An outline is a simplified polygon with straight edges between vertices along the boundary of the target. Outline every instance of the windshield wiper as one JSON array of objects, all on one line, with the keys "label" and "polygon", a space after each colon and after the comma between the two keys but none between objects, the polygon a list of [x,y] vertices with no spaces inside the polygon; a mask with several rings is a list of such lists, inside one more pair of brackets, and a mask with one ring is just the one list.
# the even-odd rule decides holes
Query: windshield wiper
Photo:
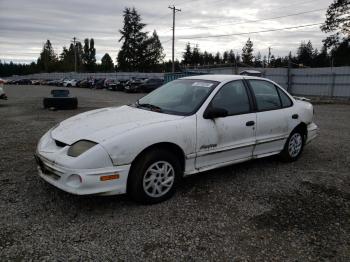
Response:
[{"label": "windshield wiper", "polygon": [[148,108],[153,111],[160,112],[162,112],[162,109],[159,107],[155,105],[147,103],[139,103],[137,100],[136,105],[138,108],[141,107]]}]

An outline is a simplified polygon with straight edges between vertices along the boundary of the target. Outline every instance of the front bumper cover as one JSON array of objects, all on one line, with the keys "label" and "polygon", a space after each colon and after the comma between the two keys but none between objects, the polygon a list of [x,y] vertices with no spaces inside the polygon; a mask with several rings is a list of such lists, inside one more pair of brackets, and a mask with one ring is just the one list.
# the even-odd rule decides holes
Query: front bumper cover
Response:
[{"label": "front bumper cover", "polygon": [[[130,168],[130,165],[118,166],[94,169],[72,169],[58,165],[37,153],[34,156],[37,163],[39,176],[47,182],[64,191],[72,194],[81,195],[89,195],[93,194],[104,195],[113,195],[126,193],[127,183],[127,179]],[[118,179],[105,181],[101,181],[101,176],[111,175],[114,174],[118,174]],[[75,183],[71,183],[71,179],[73,175],[79,175],[81,178],[81,182],[77,184]]]}]

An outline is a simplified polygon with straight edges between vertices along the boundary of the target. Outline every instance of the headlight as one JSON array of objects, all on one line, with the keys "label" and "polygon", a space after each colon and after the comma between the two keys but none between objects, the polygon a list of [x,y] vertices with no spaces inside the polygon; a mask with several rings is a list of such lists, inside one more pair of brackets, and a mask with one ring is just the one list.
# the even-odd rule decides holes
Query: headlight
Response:
[{"label": "headlight", "polygon": [[68,150],[67,154],[72,157],[76,157],[80,155],[88,150],[97,144],[97,143],[91,141],[85,140],[80,140],[72,145]]}]

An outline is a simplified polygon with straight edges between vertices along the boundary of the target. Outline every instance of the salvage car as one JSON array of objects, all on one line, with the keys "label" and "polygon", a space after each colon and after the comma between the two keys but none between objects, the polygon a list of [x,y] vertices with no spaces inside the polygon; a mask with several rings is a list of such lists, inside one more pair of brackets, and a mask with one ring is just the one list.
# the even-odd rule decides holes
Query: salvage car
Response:
[{"label": "salvage car", "polygon": [[116,86],[118,81],[115,79],[106,79],[104,84],[106,88],[106,89],[114,91],[116,90]]},{"label": "salvage car", "polygon": [[139,85],[135,87],[135,92],[150,92],[158,88],[163,85],[164,81],[163,79],[155,78],[149,78],[151,79],[146,79],[144,82]]},{"label": "salvage car", "polygon": [[128,193],[137,201],[149,204],[163,201],[173,195],[181,177],[253,159],[279,154],[284,161],[294,161],[299,158],[305,145],[317,137],[318,127],[313,121],[314,113],[312,104],[294,98],[277,84],[269,80],[257,77],[230,75],[202,75],[182,78],[168,83],[130,105],[99,109],[79,114],[62,122],[47,132],[39,141],[36,152],[39,175],[47,182],[67,192],[80,195],[96,194],[103,195],[110,195]]},{"label": "salvage car", "polygon": [[138,92],[138,87],[142,84],[144,83],[145,79],[139,78],[134,78],[136,79],[132,79],[127,82],[124,87],[124,91],[127,93],[134,93]]},{"label": "salvage car", "polygon": [[63,86],[66,87],[76,87],[78,81],[74,79],[65,79],[63,82]]}]

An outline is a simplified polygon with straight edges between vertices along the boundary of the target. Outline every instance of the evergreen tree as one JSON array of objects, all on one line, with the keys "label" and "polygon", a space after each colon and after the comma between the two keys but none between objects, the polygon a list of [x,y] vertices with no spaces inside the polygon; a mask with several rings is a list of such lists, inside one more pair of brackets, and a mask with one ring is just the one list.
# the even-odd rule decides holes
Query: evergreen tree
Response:
[{"label": "evergreen tree", "polygon": [[124,41],[118,55],[117,60],[119,69],[125,71],[130,71],[139,70],[144,63],[144,55],[145,42],[147,39],[147,33],[141,31],[145,27],[145,23],[141,23],[141,18],[135,9],[125,8],[123,12],[124,22],[123,29],[118,31],[122,35],[118,42]]},{"label": "evergreen tree", "polygon": [[246,43],[244,47],[242,49],[242,62],[247,65],[252,65],[253,63],[253,57],[254,59],[253,52],[253,43],[249,38]]},{"label": "evergreen tree", "polygon": [[235,54],[233,50],[232,49],[229,51],[228,60],[229,58],[229,63],[234,64],[236,61]]},{"label": "evergreen tree", "polygon": [[82,58],[83,54],[81,42],[77,42],[75,47],[75,51],[74,48],[73,42],[70,46],[68,50],[65,46],[63,49],[59,57],[60,61],[59,60],[59,65],[60,71],[66,72],[70,72],[74,71],[75,67],[75,58],[77,61],[77,70],[79,73],[81,66],[82,68]]},{"label": "evergreen tree", "polygon": [[228,51],[225,51],[223,54],[223,60],[222,58],[223,63],[228,63],[229,61],[229,55]]},{"label": "evergreen tree", "polygon": [[341,42],[342,35],[346,39],[350,39],[350,7],[349,0],[335,0],[328,8],[326,14],[326,20],[322,26],[321,25],[321,30],[327,33],[331,33],[335,32],[334,34],[326,38],[324,42],[327,47],[334,47]]},{"label": "evergreen tree", "polygon": [[262,67],[261,54],[259,51],[256,56],[254,58],[254,67]]},{"label": "evergreen tree", "polygon": [[325,67],[330,66],[330,64],[329,55],[328,55],[326,46],[323,46],[321,50],[321,52],[314,52],[313,65],[315,67]]},{"label": "evergreen tree", "polygon": [[193,48],[192,57],[192,63],[195,65],[199,65],[201,62],[201,55],[198,45],[197,45]]},{"label": "evergreen tree", "polygon": [[190,44],[191,43],[187,43],[185,48],[185,52],[183,54],[183,64],[187,65],[191,65],[193,63],[192,60],[192,50]]},{"label": "evergreen tree", "polygon": [[155,29],[151,37],[146,41],[147,45],[146,51],[147,49],[148,51],[145,55],[145,61],[147,61],[147,64],[151,67],[161,63],[163,60],[165,56],[163,52],[163,48],[158,36],[157,31],[156,33]]},{"label": "evergreen tree", "polygon": [[287,67],[288,65],[288,61],[286,65],[285,60],[285,59],[281,57],[277,56],[279,57],[275,58],[275,62],[274,60],[275,65],[273,65],[277,68],[278,67]]},{"label": "evergreen tree", "polygon": [[203,56],[203,64],[206,65],[210,64],[209,53],[206,51],[204,51]]},{"label": "evergreen tree", "polygon": [[262,64],[263,68],[266,68],[268,66],[266,54],[263,58]]},{"label": "evergreen tree", "polygon": [[270,67],[276,67],[276,59],[274,55],[271,55],[270,62],[269,68]]},{"label": "evergreen tree", "polygon": [[85,71],[92,72],[94,72],[96,68],[96,50],[94,47],[94,39],[92,38],[89,40],[87,37],[84,41],[84,45],[83,49],[82,60],[84,67]]},{"label": "evergreen tree", "polygon": [[343,41],[331,50],[331,56],[333,61],[333,65],[336,66],[350,66],[350,40],[348,39],[344,39]]},{"label": "evergreen tree", "polygon": [[209,53],[208,58],[209,65],[210,63],[211,65],[214,64],[215,60],[214,56],[212,55],[214,54]]},{"label": "evergreen tree", "polygon": [[52,72],[54,71],[57,64],[57,57],[54,51],[51,43],[50,40],[47,40],[43,47],[42,51],[37,61],[37,64],[40,71],[47,72]]},{"label": "evergreen tree", "polygon": [[217,52],[214,59],[215,64],[221,64],[222,62],[221,56],[220,52]]},{"label": "evergreen tree", "polygon": [[108,53],[107,53],[102,57],[101,62],[100,68],[102,72],[110,72],[114,71],[114,65],[112,59]]},{"label": "evergreen tree", "polygon": [[314,52],[313,47],[311,41],[306,42],[308,43],[302,42],[301,43],[297,51],[297,60],[299,64],[302,64],[308,66],[312,66],[313,58],[313,54]]}]

